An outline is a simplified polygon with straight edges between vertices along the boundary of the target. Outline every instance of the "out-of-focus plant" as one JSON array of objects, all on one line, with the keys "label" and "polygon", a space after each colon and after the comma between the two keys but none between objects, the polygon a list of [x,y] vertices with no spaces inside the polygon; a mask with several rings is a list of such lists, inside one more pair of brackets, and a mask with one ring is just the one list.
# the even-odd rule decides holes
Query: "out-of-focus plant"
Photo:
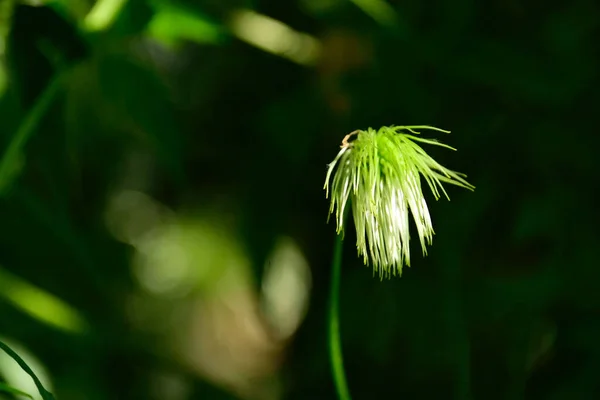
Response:
[{"label": "out-of-focus plant", "polygon": [[[54,400],[52,393],[45,389],[43,385],[39,379],[33,371],[21,357],[13,350],[6,344],[0,341],[0,349],[1,349],[18,363],[21,368],[32,378],[43,400]],[[26,396],[32,398],[29,395],[9,386],[0,384],[0,391],[3,391]]]},{"label": "out-of-focus plant", "polygon": [[428,126],[391,126],[375,130],[371,128],[352,132],[343,139],[340,152],[329,166],[324,187],[327,197],[331,199],[330,214],[336,213],[337,236],[333,260],[329,320],[329,341],[334,378],[339,397],[343,400],[351,399],[343,367],[338,311],[343,235],[348,203],[350,199],[357,235],[357,248],[366,265],[370,262],[380,278],[401,275],[403,265],[410,266],[409,233],[409,221],[411,213],[416,226],[423,254],[427,254],[426,246],[431,245],[434,233],[431,217],[422,189],[421,175],[437,200],[441,192],[449,199],[442,182],[473,190],[474,186],[465,180],[466,175],[447,169],[432,158],[419,146],[418,142],[454,149],[435,140],[418,137],[417,129],[428,129],[449,133],[443,130]]},{"label": "out-of-focus plant", "polygon": [[33,398],[31,395],[15,388],[10,386],[3,383],[0,383],[0,393],[2,392],[22,396],[29,398]]}]

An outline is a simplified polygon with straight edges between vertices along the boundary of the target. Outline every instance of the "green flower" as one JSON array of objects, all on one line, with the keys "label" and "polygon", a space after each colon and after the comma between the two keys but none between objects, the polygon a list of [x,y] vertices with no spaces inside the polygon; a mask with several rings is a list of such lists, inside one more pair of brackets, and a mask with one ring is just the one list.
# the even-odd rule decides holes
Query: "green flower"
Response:
[{"label": "green flower", "polygon": [[[381,277],[401,274],[403,265],[410,266],[409,229],[409,212],[411,213],[416,226],[423,253],[427,254],[426,245],[431,245],[434,232],[430,215],[422,190],[420,173],[436,198],[440,199],[440,191],[449,199],[442,182],[473,190],[473,186],[464,179],[466,175],[449,170],[435,161],[416,142],[421,142],[456,150],[433,139],[420,138],[414,129],[430,129],[448,133],[443,130],[428,126],[394,126],[381,128],[378,132],[371,128],[365,131],[355,131],[345,137],[339,153],[329,166],[324,187],[329,199],[331,191],[330,215],[335,211],[338,234],[343,233],[345,208],[350,197],[356,230],[358,254],[363,256],[364,263],[368,265],[370,258],[374,269]],[[347,141],[353,136],[357,137],[351,142]]]}]

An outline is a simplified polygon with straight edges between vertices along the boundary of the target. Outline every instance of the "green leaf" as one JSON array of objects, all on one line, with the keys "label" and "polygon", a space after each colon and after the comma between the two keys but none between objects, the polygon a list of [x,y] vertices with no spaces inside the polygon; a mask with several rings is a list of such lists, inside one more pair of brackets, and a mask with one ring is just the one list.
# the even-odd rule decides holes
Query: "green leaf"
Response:
[{"label": "green leaf", "polygon": [[10,393],[15,395],[27,397],[31,399],[33,399],[34,398],[30,395],[24,392],[12,387],[0,382],[0,392]]},{"label": "green leaf", "polygon": [[187,40],[199,43],[219,43],[223,41],[226,36],[225,29],[207,16],[195,11],[184,8],[171,3],[157,3],[155,8],[156,12],[148,25],[148,31],[150,35],[165,44],[173,45],[183,40]]}]

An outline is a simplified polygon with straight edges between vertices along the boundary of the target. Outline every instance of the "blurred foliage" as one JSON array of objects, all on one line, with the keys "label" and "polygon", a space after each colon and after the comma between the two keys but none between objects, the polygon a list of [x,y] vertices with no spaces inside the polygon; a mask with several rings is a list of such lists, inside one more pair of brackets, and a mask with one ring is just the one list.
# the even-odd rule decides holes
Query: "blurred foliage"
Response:
[{"label": "blurred foliage", "polygon": [[30,395],[26,393],[7,385],[2,383],[0,383],[0,392],[4,392],[29,398],[33,398]]},{"label": "blurred foliage", "polygon": [[[4,342],[0,341],[0,349],[5,353],[20,367],[23,372],[31,377],[33,383],[44,400],[54,400],[53,395],[45,388],[40,380],[35,373],[23,358],[16,353],[13,349]],[[0,386],[0,391],[10,393],[19,396],[24,396],[32,399],[32,396],[24,392],[2,383]]]},{"label": "blurred foliage", "polygon": [[[416,258],[400,279],[381,283],[355,254],[353,232],[347,232],[342,281],[341,322],[347,374],[354,399],[516,399],[583,400],[600,398],[600,296],[596,258],[599,182],[595,175],[599,138],[592,125],[600,103],[600,5],[592,0],[566,2],[437,0],[433,1],[333,0],[202,0],[1,0],[0,13],[0,333],[24,346],[46,368],[56,399],[328,399],[334,396],[325,339],[325,307],[335,226],[326,223],[328,205],[322,187],[327,163],[333,158],[344,135],[354,130],[387,125],[429,124],[453,131],[443,140],[459,152],[431,152],[435,158],[452,169],[467,172],[476,193],[450,189],[451,202],[439,201],[430,206],[437,235],[427,258]],[[3,368],[0,385],[33,393]],[[283,336],[283,317],[294,315],[297,322],[293,335]],[[300,313],[302,293],[308,295],[307,314]],[[272,274],[275,264],[295,266]],[[302,265],[309,265],[312,284],[308,283]]]}]

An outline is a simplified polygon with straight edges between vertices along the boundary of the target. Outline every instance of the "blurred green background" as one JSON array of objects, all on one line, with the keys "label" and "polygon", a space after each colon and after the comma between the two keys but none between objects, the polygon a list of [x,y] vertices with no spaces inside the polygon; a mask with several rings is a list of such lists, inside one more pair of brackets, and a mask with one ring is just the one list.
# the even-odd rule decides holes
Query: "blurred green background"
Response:
[{"label": "blurred green background", "polygon": [[[432,125],[453,131],[450,135],[432,134],[459,151],[427,150],[446,167],[467,173],[475,193],[449,187],[452,202],[429,200],[437,238],[425,259],[414,246],[412,267],[401,278],[380,282],[356,255],[353,231],[347,232],[342,279],[342,335],[347,374],[354,399],[600,399],[600,270],[597,263],[599,182],[596,175],[600,137],[594,120],[600,107],[600,4],[593,0],[562,2],[522,1],[251,0],[1,0],[0,17],[0,338],[16,348],[60,400],[335,399],[326,346],[326,304],[335,227],[327,222],[328,204],[322,189],[327,165],[336,155],[345,133],[388,125]],[[0,381],[34,394],[32,383],[9,357],[0,353]]]}]

